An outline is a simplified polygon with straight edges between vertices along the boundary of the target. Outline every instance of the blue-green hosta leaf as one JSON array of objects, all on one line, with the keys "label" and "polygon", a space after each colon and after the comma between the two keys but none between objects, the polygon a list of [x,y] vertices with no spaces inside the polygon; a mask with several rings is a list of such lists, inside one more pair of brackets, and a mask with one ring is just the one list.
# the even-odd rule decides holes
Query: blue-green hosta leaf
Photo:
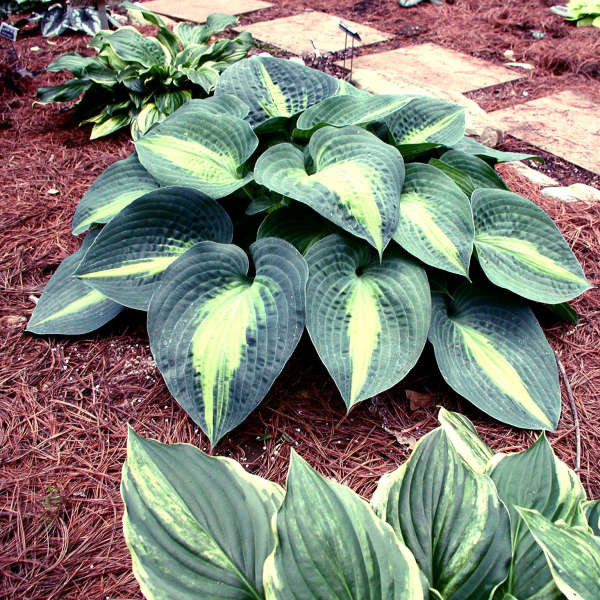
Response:
[{"label": "blue-green hosta leaf", "polygon": [[386,250],[381,261],[368,245],[334,233],[313,245],[306,255],[309,271],[306,320],[308,332],[319,355],[335,382],[348,408],[395,385],[409,372],[420,356],[426,341],[431,315],[431,305],[428,281],[424,270],[396,246]]},{"label": "blue-green hosta leaf", "polygon": [[587,519],[588,524],[592,531],[595,536],[600,536],[600,499],[596,500],[582,502],[582,509]]},{"label": "blue-green hosta leaf", "polygon": [[[154,124],[163,120],[167,115],[161,112],[154,103],[147,103],[144,107],[132,120],[130,130],[132,139],[135,141],[145,134]],[[140,168],[146,173],[145,169],[140,164]]]},{"label": "blue-green hosta leaf", "polygon": [[241,423],[262,400],[297,345],[304,327],[305,288],[308,269],[302,256],[287,242],[274,238],[263,238],[250,247],[257,273],[253,280],[248,277],[248,256],[237,246],[203,242],[190,249],[168,269],[150,304],[148,318],[148,329],[151,348],[157,364],[172,395],[209,437],[213,446],[226,433]]},{"label": "blue-green hosta leaf", "polygon": [[139,437],[130,428],[121,488],[125,509],[123,520],[125,538],[132,556],[133,570],[146,599],[260,600],[264,598],[262,578],[264,561],[275,545],[271,522],[283,499],[283,491],[278,485],[248,473],[233,459],[208,456],[189,444],[164,445],[152,440]]},{"label": "blue-green hosta leaf", "polygon": [[423,96],[414,98],[402,108],[390,115],[385,120],[396,144],[400,145],[409,144],[437,144],[452,145],[456,143],[463,137],[465,128],[465,108],[448,102]]},{"label": "blue-green hosta leaf", "polygon": [[170,59],[170,55],[166,47],[161,44],[157,39],[141,34],[134,28],[130,26],[124,26],[113,32],[102,32],[105,40],[111,47],[118,57],[124,61],[129,62],[138,63],[145,67],[159,66],[164,67]]},{"label": "blue-green hosta leaf", "polygon": [[502,422],[524,428],[555,430],[560,415],[561,399],[557,368],[554,355],[533,313],[526,303],[512,296],[502,296],[499,290],[465,283],[458,288],[451,299],[443,294],[434,294],[432,317],[429,338],[434,347],[437,363],[444,378],[451,387],[483,411]]},{"label": "blue-green hosta leaf", "polygon": [[395,471],[383,477],[372,500],[376,513],[391,525],[398,536],[411,551],[432,588],[445,600],[488,600],[492,592],[507,576],[511,553],[509,515],[499,500],[493,483],[489,477],[475,472],[466,466],[443,430],[439,428],[425,436],[417,443],[408,461]]},{"label": "blue-green hosta leaf", "polygon": [[466,136],[461,139],[452,145],[454,149],[486,159],[487,158],[499,163],[524,160],[535,160],[544,163],[544,159],[537,155],[520,153],[507,152],[488,147]]},{"label": "blue-green hosta leaf", "polygon": [[102,29],[101,22],[98,12],[95,8],[89,7],[70,7],[70,17],[69,28],[75,31],[82,31],[88,35],[93,36]]},{"label": "blue-green hosta leaf", "polygon": [[192,83],[201,86],[206,94],[208,94],[214,90],[219,78],[219,72],[215,69],[208,66],[204,66],[196,69],[188,68],[181,69],[182,71]]},{"label": "blue-green hosta leaf", "polygon": [[161,112],[168,115],[172,113],[184,104],[191,99],[192,95],[190,91],[186,90],[177,90],[160,94],[156,94],[154,98],[156,105]]},{"label": "blue-green hosta leaf", "polygon": [[66,257],[48,282],[31,316],[26,330],[41,335],[75,335],[88,333],[106,324],[122,310],[123,306],[112,301],[98,291],[88,286],[73,275],[88,249],[100,231],[95,230],[88,233],[80,249],[70,256]]},{"label": "blue-green hosta leaf", "polygon": [[41,87],[37,89],[36,102],[40,104],[46,104],[50,102],[66,102],[74,100],[91,87],[93,83],[86,77],[68,80],[67,82],[53,86]]},{"label": "blue-green hosta leaf", "polygon": [[476,187],[470,176],[466,173],[436,158],[431,158],[428,162],[428,164],[440,170],[454,181],[457,185],[469,198]]},{"label": "blue-green hosta leaf", "polygon": [[60,35],[69,28],[69,6],[64,6],[60,4],[57,4],[50,7],[44,14],[41,21],[40,28],[41,32],[44,37],[52,37]]},{"label": "blue-green hosta leaf", "polygon": [[556,584],[568,600],[595,600],[600,598],[600,538],[591,534],[585,528],[573,527],[563,524],[554,524],[534,510],[529,510],[525,508],[518,508],[519,513],[537,542],[542,548]]},{"label": "blue-green hosta leaf", "polygon": [[285,497],[274,523],[276,534],[275,550],[266,561],[264,571],[266,599],[274,600],[424,600],[418,567],[412,555],[398,539],[390,527],[376,516],[368,505],[350,489],[320,476],[292,450]]},{"label": "blue-green hosta leaf", "polygon": [[[223,114],[216,115],[214,111],[220,101],[216,100],[211,103],[190,101],[140,139],[135,142],[140,162],[162,185],[184,185],[194,187],[214,198],[220,198],[228,195],[252,179],[252,174],[243,174],[243,165],[257,147],[258,139],[248,124],[240,118]],[[226,102],[228,106],[231,99],[227,98]]]},{"label": "blue-green hosta leaf", "polygon": [[416,163],[406,164],[406,175],[400,198],[400,212],[398,226],[392,238],[409,252],[427,264],[443,270],[467,276],[473,243],[473,219],[468,198],[454,182],[442,172],[431,165]]},{"label": "blue-green hosta leaf", "polygon": [[308,205],[327,219],[356,236],[367,240],[381,254],[391,238],[398,224],[398,204],[404,178],[404,165],[401,155],[396,149],[380,140],[374,135],[359,127],[349,126],[343,128],[323,127],[311,137],[308,148],[314,167],[314,173],[308,174],[303,153],[292,144],[284,143],[272,147],[262,154],[256,162],[254,176],[256,181],[270,189]]},{"label": "blue-green hosta leaf", "polygon": [[508,190],[509,188],[495,170],[483,160],[474,155],[456,150],[449,150],[442,155],[440,160],[457,169],[469,175],[476,188],[496,188],[504,190]]},{"label": "blue-green hosta leaf", "polygon": [[552,220],[544,211],[529,200],[511,192],[493,189],[479,189],[472,194],[472,205],[475,227],[475,245],[481,266],[487,276],[493,283],[531,300],[554,304],[570,300],[592,287],[587,280],[580,265]]},{"label": "blue-green hosta leaf", "polygon": [[516,506],[535,510],[552,522],[560,520],[572,526],[585,526],[586,522],[580,506],[586,496],[585,491],[574,471],[556,458],[544,434],[525,452],[508,455],[495,455],[489,474],[495,483],[500,498],[509,510],[511,521],[511,534],[513,553],[509,578],[501,589],[522,600],[557,600],[563,596],[555,585],[541,548],[536,542],[516,510]]},{"label": "blue-green hosta leaf", "polygon": [[227,243],[231,241],[233,234],[233,226],[227,213],[217,202],[194,189],[181,187],[165,187],[145,194],[128,205],[105,226],[75,273],[86,283],[123,305],[146,311],[156,283],[167,267],[194,244],[204,240],[210,240]]}]

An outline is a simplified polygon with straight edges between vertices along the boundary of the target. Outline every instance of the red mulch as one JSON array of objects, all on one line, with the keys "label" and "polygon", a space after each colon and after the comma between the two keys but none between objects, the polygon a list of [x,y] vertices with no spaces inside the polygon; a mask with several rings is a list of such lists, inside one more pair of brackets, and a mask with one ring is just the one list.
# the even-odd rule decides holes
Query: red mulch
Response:
[{"label": "red mulch", "polygon": [[[0,350],[0,599],[40,600],[50,598],[99,600],[140,597],[121,532],[120,470],[125,457],[126,423],[130,423],[139,433],[168,442],[190,442],[206,449],[206,439],[169,395],[153,363],[141,313],[127,312],[98,333],[76,338],[40,338],[22,333],[37,296],[62,259],[79,245],[68,229],[74,208],[91,182],[110,164],[132,150],[126,134],[90,143],[87,131],[70,126],[67,114],[56,107],[31,107],[36,87],[62,76],[39,74],[43,66],[65,51],[81,50],[87,41],[81,36],[58,38],[51,43],[37,36],[25,36],[16,44],[23,65],[36,75],[34,82],[18,81],[22,96],[6,85],[0,92],[0,172],[2,245],[0,249]],[[346,418],[339,395],[306,338],[260,408],[216,448],[218,453],[238,458],[250,471],[283,483],[292,446],[322,472],[347,484],[368,498],[380,476],[405,459],[411,443],[436,425],[436,404],[460,411],[474,420],[483,438],[496,450],[516,451],[530,444],[535,435],[494,422],[446,389],[428,351],[404,384],[358,406]],[[309,5],[384,28],[398,28],[401,42],[414,43],[410,27],[427,28],[422,41],[440,41],[460,49],[469,31],[489,27],[506,43],[501,47],[487,35],[472,42],[475,54],[498,60],[504,47],[528,43],[533,49],[545,47],[526,38],[528,29],[511,25],[505,16],[500,27],[484,9],[506,7],[506,2],[461,2],[439,8],[427,3],[407,12],[390,2],[313,1],[278,4],[279,14]],[[590,496],[600,496],[600,342],[599,319],[600,293],[596,288],[574,302],[581,316],[577,328],[546,322],[547,335],[563,361],[574,393],[582,428],[583,445],[581,478]],[[512,188],[539,203],[550,213],[581,261],[591,282],[600,285],[599,207],[582,203],[563,204],[540,197],[537,189],[502,166],[501,171]],[[558,431],[549,436],[557,454],[570,465],[574,465],[575,441],[572,416],[566,398]],[[577,172],[579,180],[598,182],[594,176],[553,158],[545,168],[565,183]],[[431,394],[432,404],[412,410],[405,396],[405,388]],[[598,74],[573,62],[571,74],[551,77],[576,79],[582,85]],[[450,17],[472,24],[449,41]],[[565,26],[544,12],[541,28],[563,31]],[[532,15],[532,8],[545,2],[510,3],[509,14],[517,3]],[[571,27],[563,38],[588,38]],[[389,20],[392,7],[400,21]],[[549,59],[542,67],[548,78]]]}]

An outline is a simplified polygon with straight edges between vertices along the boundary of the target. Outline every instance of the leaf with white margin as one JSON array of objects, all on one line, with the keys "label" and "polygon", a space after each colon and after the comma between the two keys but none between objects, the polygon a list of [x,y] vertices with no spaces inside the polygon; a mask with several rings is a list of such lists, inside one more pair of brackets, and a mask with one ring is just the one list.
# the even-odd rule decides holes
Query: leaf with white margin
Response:
[{"label": "leaf with white margin", "polygon": [[508,190],[509,188],[495,170],[483,160],[474,155],[456,150],[449,150],[440,157],[441,161],[469,175],[476,188],[496,188],[504,190]]},{"label": "leaf with white margin", "polygon": [[264,569],[266,600],[423,600],[424,596],[418,567],[411,553],[398,539],[390,526],[376,516],[368,504],[350,489],[321,476],[292,450],[284,501],[274,521],[276,544],[274,551],[267,559]]},{"label": "leaf with white margin", "polygon": [[146,311],[156,284],[167,267],[189,248],[200,241],[209,240],[227,243],[233,238],[233,226],[227,213],[217,202],[193,188],[175,187],[164,187],[145,194],[128,205],[105,226],[74,274],[90,286],[123,305]]},{"label": "leaf with white margin", "polygon": [[93,230],[87,234],[80,249],[73,254],[65,258],[46,285],[28,323],[26,330],[39,335],[78,335],[94,331],[108,322],[123,310],[123,306],[109,299],[101,293],[85,284],[73,275],[100,230]]},{"label": "leaf with white margin", "polygon": [[502,295],[499,289],[463,283],[453,294],[453,299],[441,294],[433,294],[432,317],[429,338],[433,345],[437,363],[444,378],[451,387],[483,411],[502,422],[521,428],[555,430],[560,415],[561,397],[555,358],[540,326],[528,305],[514,296]]},{"label": "leaf with white margin", "polygon": [[255,181],[274,191],[304,203],[327,219],[356,236],[366,240],[377,249],[380,256],[398,225],[398,205],[404,177],[404,162],[399,152],[393,147],[381,141],[374,135],[356,126],[348,126],[343,128],[325,127],[317,131],[311,138],[307,148],[314,165],[314,172],[308,174],[303,153],[292,144],[286,143],[275,145],[263,153],[256,162],[254,173]]},{"label": "leaf with white margin", "polygon": [[148,312],[148,331],[152,353],[172,395],[208,436],[213,446],[228,432],[241,423],[262,400],[296,347],[304,328],[305,287],[308,269],[302,256],[287,242],[274,238],[264,238],[251,245],[250,250],[257,272],[253,280],[247,276],[249,263],[246,253],[236,246],[205,241],[193,247],[167,269],[160,286],[154,293]]},{"label": "leaf with white margin", "polygon": [[139,161],[161,185],[184,185],[194,187],[214,198],[221,198],[242,187],[252,179],[252,173],[244,174],[244,164],[253,153],[258,144],[258,139],[248,124],[235,114],[231,116],[222,112],[218,104],[219,100],[215,100],[211,103],[190,101],[135,142]]},{"label": "leaf with white margin", "polygon": [[596,499],[598,500],[584,501],[582,504],[582,509],[585,515],[589,526],[592,530],[593,534],[600,537],[600,499]]},{"label": "leaf with white margin", "polygon": [[400,212],[398,226],[392,238],[406,250],[427,264],[443,270],[467,276],[473,245],[473,219],[468,198],[454,182],[440,170],[430,165],[418,163],[406,164],[406,174],[400,198]]},{"label": "leaf with white margin", "polygon": [[471,197],[475,228],[475,244],[480,265],[489,279],[495,284],[528,299],[543,303],[556,304],[572,299],[592,287],[587,280],[579,263],[551,218],[544,211],[529,200],[509,191],[493,189],[477,189]]},{"label": "leaf with white margin", "polygon": [[568,600],[597,600],[600,596],[600,538],[589,533],[585,528],[571,527],[562,523],[554,524],[534,510],[516,507],[518,511],[535,539],[543,551],[555,582],[558,587]]},{"label": "leaf with white margin", "polygon": [[507,455],[500,454],[494,457],[489,474],[496,486],[500,498],[509,510],[511,521],[512,556],[510,574],[502,589],[506,593],[510,593],[521,600],[558,599],[563,597],[554,583],[543,553],[516,510],[516,506],[537,510],[552,522],[560,520],[572,526],[585,526],[586,522],[580,506],[586,495],[577,475],[555,456],[546,437],[543,433],[532,446],[523,452]]},{"label": "leaf with white margin", "polygon": [[261,600],[264,596],[262,580],[264,561],[275,546],[271,522],[283,500],[283,490],[276,484],[248,473],[235,461],[229,458],[208,456],[189,444],[163,445],[152,439],[144,439],[129,428],[126,461],[123,468],[121,491],[125,506],[123,524],[126,542],[131,553],[134,574],[145,597],[151,600],[174,598],[185,600],[202,598],[206,600]]},{"label": "leaf with white margin", "polygon": [[465,127],[465,108],[445,101],[424,96],[419,96],[414,98],[406,105],[386,118],[385,121],[396,144],[400,145],[407,144],[436,144],[453,145],[463,138]]},{"label": "leaf with white margin", "polygon": [[474,472],[461,459],[443,429],[438,428],[420,439],[407,462],[381,479],[372,501],[376,513],[390,524],[398,536],[413,554],[433,590],[437,591],[440,598],[456,600],[488,600],[494,590],[507,576],[511,553],[509,515],[498,498],[494,484],[488,476]]},{"label": "leaf with white margin", "polygon": [[159,187],[158,183],[142,166],[134,152],[128,158],[115,162],[104,171],[91,185],[76,208],[72,223],[72,231],[75,236],[82,233],[95,224],[107,223],[126,206],[139,197]]},{"label": "leaf with white margin", "polygon": [[416,363],[425,345],[431,316],[431,304],[428,280],[423,268],[396,246],[387,248],[381,261],[374,251],[367,245],[335,233],[314,244],[306,254],[309,271],[306,319],[307,328],[314,346],[341,393],[348,410],[356,403],[388,389],[398,383]]}]

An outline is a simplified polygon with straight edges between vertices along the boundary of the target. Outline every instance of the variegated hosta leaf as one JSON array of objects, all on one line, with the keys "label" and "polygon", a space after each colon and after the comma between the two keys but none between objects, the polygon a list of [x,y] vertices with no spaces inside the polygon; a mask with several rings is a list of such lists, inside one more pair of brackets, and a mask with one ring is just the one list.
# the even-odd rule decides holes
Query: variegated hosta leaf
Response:
[{"label": "variegated hosta leaf", "polygon": [[495,170],[483,160],[474,155],[456,150],[449,150],[442,155],[440,160],[457,169],[469,175],[476,188],[496,188],[504,190],[508,190],[509,188]]},{"label": "variegated hosta leaf", "polygon": [[88,249],[100,231],[95,230],[88,233],[79,250],[73,254],[65,258],[47,284],[31,316],[26,330],[41,335],[74,335],[87,333],[97,329],[111,320],[122,310],[123,306],[109,299],[98,291],[88,286],[73,275]]},{"label": "variegated hosta leaf", "polygon": [[284,143],[272,147],[262,154],[256,162],[254,174],[256,182],[270,189],[308,205],[327,219],[356,236],[366,240],[377,249],[380,256],[398,225],[398,204],[404,178],[404,165],[401,155],[396,149],[380,140],[374,135],[359,127],[348,126],[343,128],[323,127],[311,137],[308,148],[314,167],[311,175],[306,168],[304,154],[292,144]]},{"label": "variegated hosta leaf", "polygon": [[445,101],[423,96],[414,98],[402,108],[390,115],[385,120],[396,144],[400,145],[409,144],[436,144],[453,145],[463,138],[465,127],[465,108]]},{"label": "variegated hosta leaf", "polygon": [[466,136],[465,136],[456,143],[451,145],[454,149],[486,159],[489,159],[499,163],[523,160],[533,160],[544,163],[544,159],[537,155],[520,153],[506,152],[490,148]]},{"label": "variegated hosta leaf", "polygon": [[589,526],[592,530],[593,534],[600,537],[600,499],[597,500],[587,501],[582,502],[582,509],[585,515]]},{"label": "variegated hosta leaf", "polygon": [[528,510],[524,508],[517,508],[519,513],[537,542],[542,548],[556,584],[568,600],[595,600],[600,598],[600,538],[591,534],[584,528],[572,527],[562,524],[554,524],[534,510]]},{"label": "variegated hosta leaf", "polygon": [[172,599],[189,600],[202,598],[208,600],[260,600],[263,596],[263,563],[275,545],[271,522],[283,499],[283,491],[278,485],[248,473],[234,460],[221,457],[210,457],[191,445],[164,445],[152,440],[139,437],[130,428],[121,488],[125,509],[123,520],[125,538],[132,557],[133,571],[147,600]]},{"label": "variegated hosta leaf", "polygon": [[534,444],[524,452],[508,455],[498,455],[493,459],[490,474],[495,483],[500,498],[508,508],[511,520],[511,533],[513,552],[509,577],[502,589],[522,600],[557,600],[562,597],[554,583],[541,548],[536,542],[516,510],[516,506],[534,509],[552,522],[561,520],[571,526],[585,526],[586,522],[579,504],[586,498],[585,491],[576,474],[555,456],[544,434]]},{"label": "variegated hosta leaf", "polygon": [[233,94],[245,102],[251,108],[247,120],[254,127],[272,118],[293,116],[328,97],[347,92],[342,82],[322,72],[285,59],[263,56],[254,56],[249,59],[237,62],[226,69],[220,77],[215,90],[215,97],[224,94]]},{"label": "variegated hosta leaf", "polygon": [[307,290],[307,329],[320,357],[334,380],[348,408],[358,402],[390,388],[401,380],[412,368],[421,354],[426,341],[431,315],[431,305],[428,281],[424,270],[396,246],[387,249],[381,261],[368,245],[334,234],[316,243],[306,254],[309,271]]},{"label": "variegated hosta leaf", "polygon": [[127,62],[139,63],[145,67],[161,66],[165,66],[170,59],[170,55],[166,47],[153,37],[145,36],[140,33],[134,28],[130,26],[121,27],[116,31],[112,32],[102,31],[103,38],[111,47],[120,59]]},{"label": "variegated hosta leaf", "polygon": [[200,241],[211,240],[225,243],[230,242],[233,236],[233,226],[227,213],[217,202],[194,189],[181,187],[165,187],[148,193],[134,201],[126,207],[106,225],[76,271],[76,275],[89,285],[123,305],[146,311],[156,283],[167,267],[189,248]]},{"label": "variegated hosta leaf", "polygon": [[76,208],[72,223],[73,234],[77,235],[85,231],[95,224],[106,223],[135,199],[159,187],[158,183],[140,164],[134,152],[128,158],[115,162],[104,171],[91,185]]},{"label": "variegated hosta leaf", "polygon": [[[131,136],[134,141],[138,140],[142,136],[156,123],[162,121],[167,115],[161,112],[154,103],[147,103],[144,107],[132,120],[130,126],[130,130]],[[147,173],[143,167],[139,166]]]},{"label": "variegated hosta leaf", "polygon": [[499,290],[465,283],[458,288],[451,299],[443,294],[434,294],[432,316],[429,338],[434,347],[437,363],[444,378],[451,387],[483,411],[502,422],[524,428],[555,430],[560,414],[561,400],[557,368],[554,355],[533,313],[527,304],[512,296],[502,296]]},{"label": "variegated hosta leaf", "polygon": [[[257,147],[258,139],[248,124],[238,117],[225,114],[215,115],[214,110],[220,101],[216,100],[211,103],[189,102],[155,127],[147,134],[135,142],[140,162],[162,185],[184,185],[194,187],[214,198],[220,198],[228,195],[252,179],[252,174],[244,174],[243,165]],[[232,104],[228,96],[225,103]]]},{"label": "variegated hosta leaf", "polygon": [[428,162],[428,164],[440,170],[454,181],[463,192],[469,198],[476,187],[470,176],[466,173],[436,158],[431,158]]},{"label": "variegated hosta leaf", "polygon": [[531,300],[553,304],[570,300],[592,287],[587,280],[580,265],[554,223],[544,211],[529,200],[511,192],[492,189],[479,189],[472,194],[472,205],[475,227],[475,245],[481,266],[487,276],[493,283]]},{"label": "variegated hosta leaf", "polygon": [[95,122],[90,135],[90,140],[98,139],[98,138],[109,135],[128,125],[130,122],[130,118],[128,114],[116,114],[118,115],[113,115],[99,121]]},{"label": "variegated hosta leaf", "polygon": [[276,534],[276,547],[265,563],[264,582],[267,600],[423,600],[424,596],[418,567],[411,553],[398,539],[390,527],[376,516],[368,505],[350,489],[319,475],[292,450],[285,497],[274,523]]},{"label": "variegated hosta leaf", "polygon": [[257,273],[253,280],[248,277],[248,256],[237,246],[203,242],[188,251],[168,269],[150,304],[148,318],[148,329],[151,348],[157,364],[173,396],[208,436],[213,446],[226,433],[241,423],[262,400],[296,347],[304,327],[305,288],[308,269],[302,256],[287,242],[274,238],[265,238],[254,243],[250,249]]},{"label": "variegated hosta leaf", "polygon": [[468,198],[454,182],[442,172],[431,165],[416,163],[406,164],[406,174],[400,198],[400,214],[397,228],[393,235],[393,239],[409,252],[427,264],[443,270],[467,276],[468,272],[473,242],[473,219]]},{"label": "variegated hosta leaf", "polygon": [[383,477],[372,500],[376,513],[390,524],[398,536],[411,551],[428,580],[429,584],[443,599],[462,600],[488,600],[493,590],[507,576],[511,553],[509,516],[505,508],[499,500],[493,483],[489,477],[475,472],[466,466],[443,430],[439,428],[420,439],[408,461],[395,471]]}]

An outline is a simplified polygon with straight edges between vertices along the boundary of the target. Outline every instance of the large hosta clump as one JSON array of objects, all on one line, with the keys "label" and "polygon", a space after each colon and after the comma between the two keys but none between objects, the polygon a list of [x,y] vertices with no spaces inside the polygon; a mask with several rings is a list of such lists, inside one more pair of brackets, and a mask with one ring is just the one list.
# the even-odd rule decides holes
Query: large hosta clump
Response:
[{"label": "large hosta clump", "polygon": [[600,596],[600,501],[588,500],[576,473],[555,457],[544,434],[527,450],[516,454],[493,454],[466,418],[441,410],[440,427],[421,438],[407,462],[381,479],[370,505],[345,486],[322,477],[293,451],[285,489],[249,473],[232,459],[208,456],[190,445],[166,446],[130,433],[121,487],[125,505],[124,533],[133,561],[133,571],[147,600],[221,599],[258,600],[556,600],[597,600]]},{"label": "large hosta clump", "polygon": [[147,310],[151,350],[172,394],[215,443],[243,420],[260,403],[292,353],[305,328],[348,408],[397,384],[415,364],[429,339],[442,375],[453,388],[490,415],[514,426],[551,430],[557,426],[561,403],[555,359],[532,310],[531,303],[562,304],[590,288],[582,269],[551,219],[532,202],[509,191],[490,163],[524,157],[492,150],[464,137],[464,109],[426,97],[368,94],[318,71],[282,59],[254,57],[233,65],[221,75],[213,98],[190,101],[136,142],[135,154],[110,166],[92,185],[75,212],[72,231],[77,234],[106,223],[87,249],[68,259],[47,287],[28,325],[35,333],[83,333],[98,327],[123,306]]}]

